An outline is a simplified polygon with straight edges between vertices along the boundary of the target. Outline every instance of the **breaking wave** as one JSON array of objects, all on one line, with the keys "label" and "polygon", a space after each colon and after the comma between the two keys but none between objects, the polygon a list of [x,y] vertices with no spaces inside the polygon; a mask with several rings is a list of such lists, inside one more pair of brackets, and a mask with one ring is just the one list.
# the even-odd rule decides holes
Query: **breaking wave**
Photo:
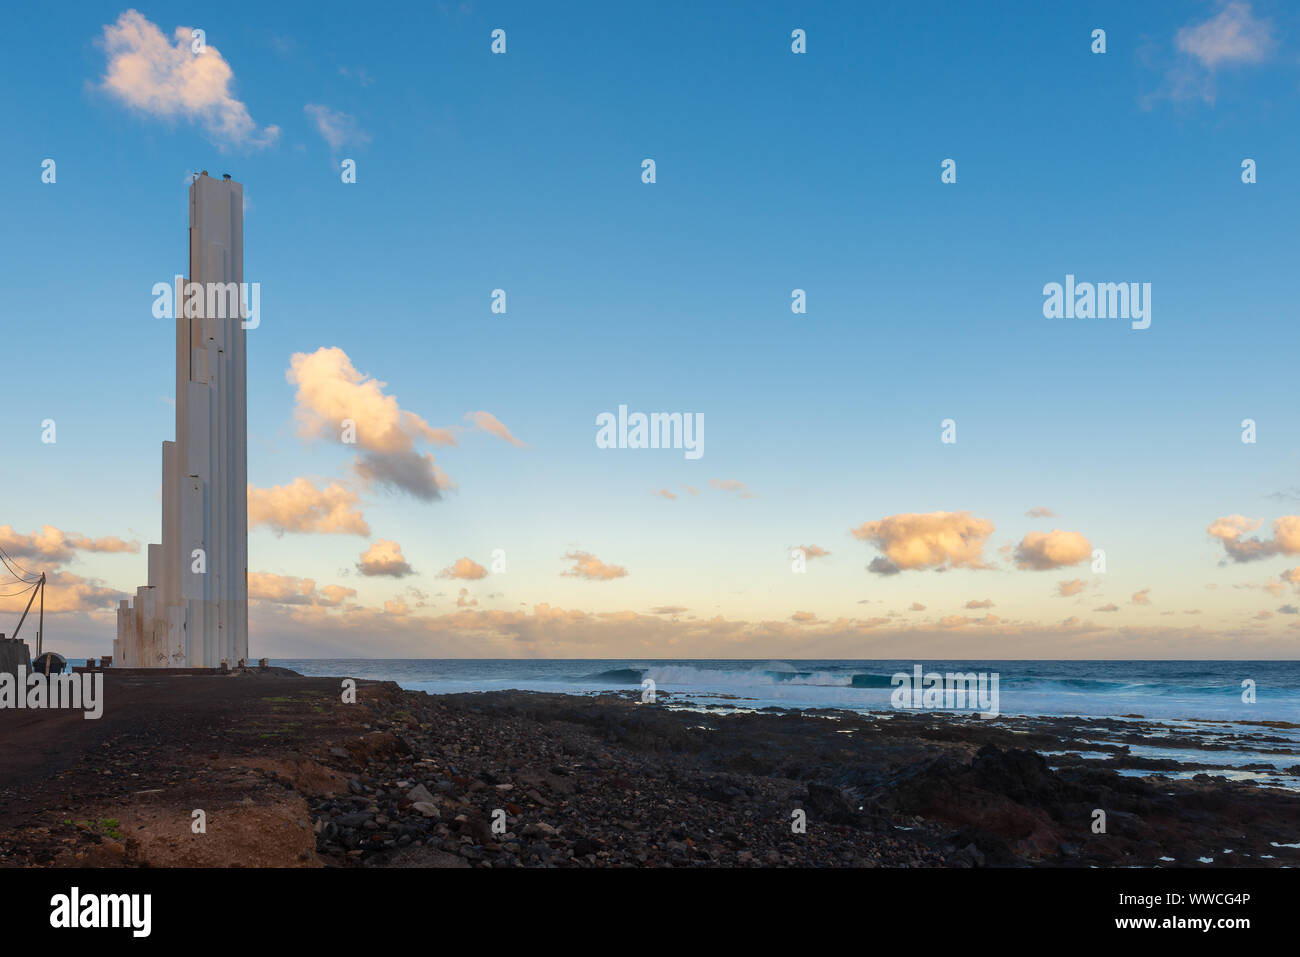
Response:
[{"label": "breaking wave", "polygon": [[862,673],[823,671],[801,671],[785,663],[771,662],[764,665],[738,669],[712,668],[681,664],[649,665],[643,668],[614,669],[584,676],[579,680],[639,686],[647,677],[662,686],[737,688],[781,685],[822,687],[891,688],[891,674]]}]

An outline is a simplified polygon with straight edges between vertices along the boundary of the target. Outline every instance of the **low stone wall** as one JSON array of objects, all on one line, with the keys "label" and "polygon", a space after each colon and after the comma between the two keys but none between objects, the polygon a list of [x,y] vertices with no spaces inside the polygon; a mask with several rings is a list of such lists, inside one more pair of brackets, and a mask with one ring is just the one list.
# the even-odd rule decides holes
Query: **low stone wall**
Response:
[{"label": "low stone wall", "polygon": [[23,667],[30,672],[30,651],[25,641],[0,637],[0,673],[16,674],[19,667]]}]

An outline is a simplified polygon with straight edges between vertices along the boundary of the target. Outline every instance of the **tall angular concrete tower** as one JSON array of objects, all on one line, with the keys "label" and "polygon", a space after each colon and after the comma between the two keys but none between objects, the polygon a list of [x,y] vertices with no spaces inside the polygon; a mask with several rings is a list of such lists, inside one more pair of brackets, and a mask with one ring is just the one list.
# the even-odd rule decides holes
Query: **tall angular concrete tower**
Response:
[{"label": "tall angular concrete tower", "polygon": [[162,444],[162,543],[148,545],[148,585],[139,587],[133,603],[123,600],[119,606],[113,664],[126,667],[214,667],[248,662],[247,591],[247,461],[245,332],[240,307],[243,276],[242,185],[227,178],[215,180],[203,172],[189,188],[189,280],[175,298],[176,364],[176,441]]}]

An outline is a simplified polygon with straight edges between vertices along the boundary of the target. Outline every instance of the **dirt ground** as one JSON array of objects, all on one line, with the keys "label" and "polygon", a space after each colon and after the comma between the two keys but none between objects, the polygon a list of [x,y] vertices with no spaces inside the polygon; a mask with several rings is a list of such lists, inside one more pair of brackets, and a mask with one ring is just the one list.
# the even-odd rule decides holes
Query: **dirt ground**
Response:
[{"label": "dirt ground", "polygon": [[367,700],[379,687],[362,681],[358,694],[362,707],[341,706],[341,681],[276,675],[194,675],[134,677],[106,672],[103,717],[87,721],[79,711],[0,711],[0,866],[318,866],[306,797],[335,793],[347,779],[302,755],[321,752],[336,740],[354,738],[368,728]]}]

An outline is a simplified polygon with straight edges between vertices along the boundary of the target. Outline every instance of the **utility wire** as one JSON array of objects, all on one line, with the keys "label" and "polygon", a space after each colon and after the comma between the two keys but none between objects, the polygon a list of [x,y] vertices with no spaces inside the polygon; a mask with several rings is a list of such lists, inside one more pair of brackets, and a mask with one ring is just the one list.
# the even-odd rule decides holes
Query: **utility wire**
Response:
[{"label": "utility wire", "polygon": [[5,554],[9,561],[16,565],[21,569],[28,574],[34,575],[39,574],[27,568],[16,560],[12,555],[10,555],[1,548],[0,549],[0,553]]},{"label": "utility wire", "polygon": [[[20,564],[10,556],[0,546],[0,561],[18,581],[29,582],[34,582],[39,580],[39,573],[33,572]],[[23,569],[26,575],[34,577],[27,577],[14,570],[12,563]]]}]

